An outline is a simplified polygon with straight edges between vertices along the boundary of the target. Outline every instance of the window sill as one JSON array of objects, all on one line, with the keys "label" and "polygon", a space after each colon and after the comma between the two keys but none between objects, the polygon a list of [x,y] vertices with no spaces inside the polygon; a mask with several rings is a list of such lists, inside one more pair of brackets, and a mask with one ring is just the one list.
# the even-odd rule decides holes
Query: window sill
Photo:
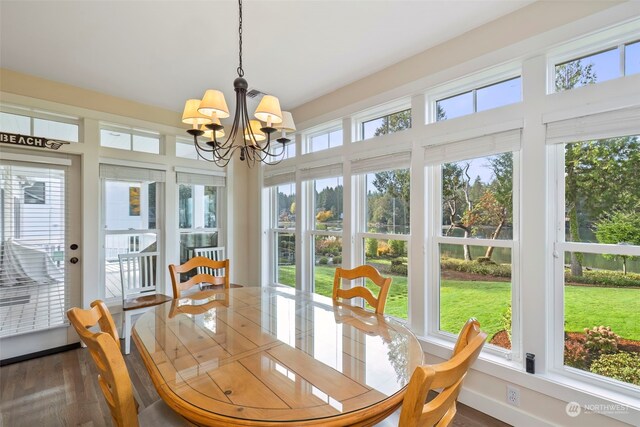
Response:
[{"label": "window sill", "polygon": [[[489,354],[483,352],[474,365],[472,369],[511,384],[517,385],[567,403],[574,401],[579,403],[583,409],[633,425],[640,419],[640,400],[629,393],[613,390],[555,372],[540,373],[532,375],[524,372],[522,364],[516,361],[508,360],[496,354]],[[418,337],[425,353],[432,355],[445,360],[450,358],[453,346],[452,342],[439,337],[427,336],[429,337]]]}]

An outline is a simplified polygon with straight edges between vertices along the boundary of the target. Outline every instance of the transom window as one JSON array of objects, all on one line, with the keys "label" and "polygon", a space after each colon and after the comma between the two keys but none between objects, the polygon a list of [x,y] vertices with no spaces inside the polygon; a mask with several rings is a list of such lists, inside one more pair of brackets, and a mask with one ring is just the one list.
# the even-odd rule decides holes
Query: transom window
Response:
[{"label": "transom window", "polygon": [[521,77],[519,76],[514,78],[474,89],[445,98],[436,100],[435,105],[436,110],[435,115],[435,121],[441,121],[451,119],[507,105],[522,101]]},{"label": "transom window", "polygon": [[307,137],[308,150],[307,152],[311,153],[328,149],[341,146],[343,143],[343,132],[341,128],[319,132],[321,133],[312,134]]},{"label": "transom window", "polygon": [[107,126],[101,126],[100,133],[100,143],[102,147],[105,147],[156,154],[160,154],[160,137],[158,133],[141,130],[123,128],[111,125]]},{"label": "transom window", "polygon": [[4,112],[0,112],[0,129],[4,132],[42,137],[70,142],[78,142],[79,138],[79,130],[78,119],[73,118],[61,117],[50,118],[35,117]]},{"label": "transom window", "polygon": [[631,43],[625,44],[560,63],[554,65],[554,86],[556,92],[570,90],[579,87],[597,83],[640,72],[640,40]]},{"label": "transom window", "polygon": [[368,120],[361,123],[361,131],[362,139],[367,139],[382,135],[388,134],[411,128],[411,109],[405,110],[385,115],[384,116]]}]

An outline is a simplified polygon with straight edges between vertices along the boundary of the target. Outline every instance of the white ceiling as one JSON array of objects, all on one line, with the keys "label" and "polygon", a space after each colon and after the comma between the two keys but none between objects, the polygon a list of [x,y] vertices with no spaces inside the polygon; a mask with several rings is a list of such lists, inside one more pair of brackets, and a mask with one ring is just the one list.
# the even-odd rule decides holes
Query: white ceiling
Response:
[{"label": "white ceiling", "polygon": [[[232,86],[238,64],[237,27],[237,3],[231,0],[205,1],[131,1],[121,0],[99,1],[0,1],[0,67],[180,112],[186,98],[200,98],[207,88],[222,89],[231,108],[234,103]],[[244,0],[243,67],[250,87],[279,96],[283,109],[290,109],[384,68],[531,3],[530,0]]]}]

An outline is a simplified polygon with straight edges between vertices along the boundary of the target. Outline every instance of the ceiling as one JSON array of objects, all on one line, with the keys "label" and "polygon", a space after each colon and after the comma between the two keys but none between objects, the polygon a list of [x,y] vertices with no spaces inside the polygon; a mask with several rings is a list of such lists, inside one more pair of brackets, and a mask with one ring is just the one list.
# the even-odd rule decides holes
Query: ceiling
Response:
[{"label": "ceiling", "polygon": [[[233,83],[238,65],[237,2],[228,0],[206,1],[120,1],[14,1],[0,0],[0,67],[180,112],[187,98],[200,98],[207,87],[223,90],[232,109]],[[531,0],[245,0],[243,4],[243,68],[250,87],[279,96],[283,109],[291,109],[527,5]]]}]

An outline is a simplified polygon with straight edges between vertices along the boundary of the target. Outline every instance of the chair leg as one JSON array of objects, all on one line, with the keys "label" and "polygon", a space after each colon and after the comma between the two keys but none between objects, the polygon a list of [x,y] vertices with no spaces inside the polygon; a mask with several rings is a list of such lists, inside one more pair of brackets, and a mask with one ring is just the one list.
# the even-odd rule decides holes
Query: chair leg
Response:
[{"label": "chair leg", "polygon": [[125,349],[125,355],[129,354],[130,352],[130,346],[131,324],[131,314],[125,311],[124,316],[124,324],[123,329],[124,327]]}]

